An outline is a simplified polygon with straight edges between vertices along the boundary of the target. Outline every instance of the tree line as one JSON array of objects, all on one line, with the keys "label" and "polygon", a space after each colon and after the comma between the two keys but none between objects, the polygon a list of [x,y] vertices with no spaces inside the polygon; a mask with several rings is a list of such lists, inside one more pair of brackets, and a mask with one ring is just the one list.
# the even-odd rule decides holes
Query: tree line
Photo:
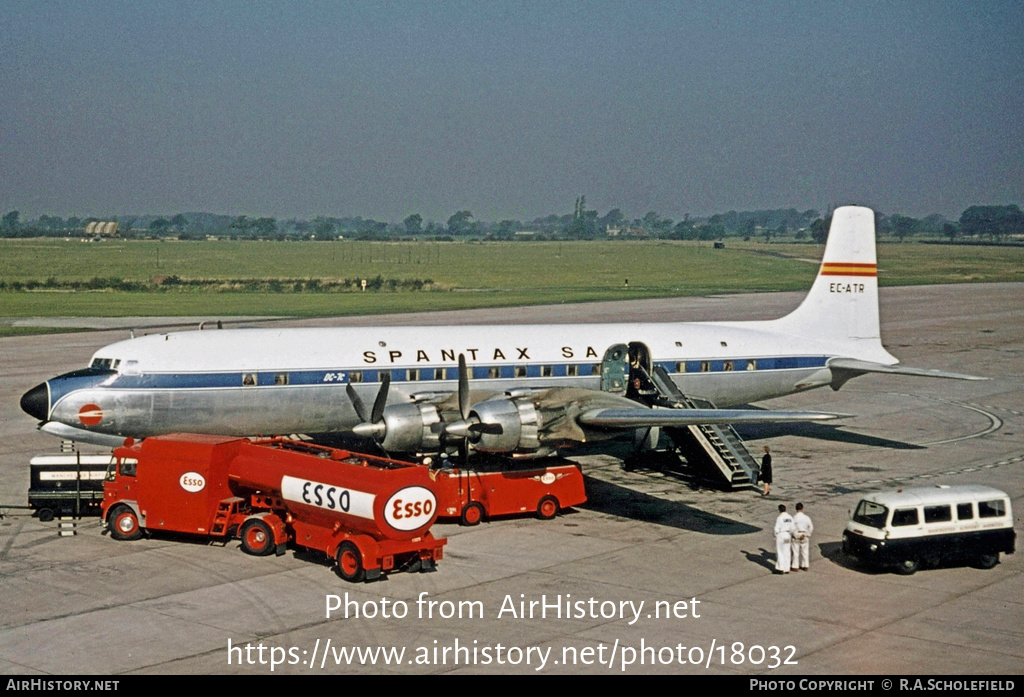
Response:
[{"label": "tree line", "polygon": [[[528,221],[508,220],[493,222],[477,220],[470,210],[455,211],[445,222],[426,221],[416,212],[397,224],[359,217],[316,217],[312,219],[236,216],[205,213],[178,213],[172,216],[150,216],[67,217],[44,215],[24,222],[18,210],[11,210],[0,219],[0,237],[82,236],[90,221],[117,221],[122,238],[153,238],[204,239],[211,237],[234,239],[307,240],[357,239],[372,240],[432,239],[437,240],[472,239],[488,240],[537,239],[638,239],[721,240],[729,237],[806,240],[825,242],[831,214],[822,215],[816,210],[781,209],[719,213],[704,218],[686,216],[678,222],[651,210],[641,218],[630,219],[617,207],[603,215],[587,207],[585,197],[576,198],[572,214],[553,214]],[[878,233],[901,241],[913,236],[945,237],[951,242],[968,240],[1000,243],[1014,236],[1024,235],[1024,214],[1017,205],[971,206],[954,222],[936,214],[919,219],[897,214],[875,213]]]}]

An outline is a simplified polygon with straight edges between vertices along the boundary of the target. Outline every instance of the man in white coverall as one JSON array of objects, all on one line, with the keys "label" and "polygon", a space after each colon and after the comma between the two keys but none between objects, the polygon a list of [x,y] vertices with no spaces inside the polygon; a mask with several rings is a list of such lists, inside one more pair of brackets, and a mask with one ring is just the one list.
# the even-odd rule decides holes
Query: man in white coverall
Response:
[{"label": "man in white coverall", "polygon": [[786,512],[786,505],[778,505],[779,515],[776,520],[774,530],[776,542],[777,559],[775,569],[778,573],[789,574],[791,566],[791,557],[792,535],[794,528],[794,521],[792,516]]},{"label": "man in white coverall", "polygon": [[809,570],[809,559],[810,539],[813,532],[813,524],[809,516],[803,512],[803,503],[796,503],[796,513],[793,517],[794,531],[792,537],[791,555],[792,553],[791,567],[794,571],[798,569]]}]

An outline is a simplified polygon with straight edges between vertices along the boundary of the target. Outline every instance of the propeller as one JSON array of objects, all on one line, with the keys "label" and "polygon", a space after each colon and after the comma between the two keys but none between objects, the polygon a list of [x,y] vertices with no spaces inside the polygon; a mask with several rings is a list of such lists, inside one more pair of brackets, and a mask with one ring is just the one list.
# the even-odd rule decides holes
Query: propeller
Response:
[{"label": "propeller", "polygon": [[374,401],[371,412],[367,413],[365,404],[350,382],[346,386],[346,392],[361,422],[352,428],[353,432],[360,436],[372,438],[379,442],[383,440],[386,432],[386,425],[383,419],[383,415],[386,405],[391,378],[390,371],[383,371],[380,376],[381,386]]},{"label": "propeller", "polygon": [[458,404],[461,420],[446,424],[444,428],[445,435],[471,440],[478,439],[480,434],[501,434],[503,430],[500,424],[490,424],[482,423],[477,419],[471,417],[471,410],[468,369],[464,354],[459,354],[458,361]]}]

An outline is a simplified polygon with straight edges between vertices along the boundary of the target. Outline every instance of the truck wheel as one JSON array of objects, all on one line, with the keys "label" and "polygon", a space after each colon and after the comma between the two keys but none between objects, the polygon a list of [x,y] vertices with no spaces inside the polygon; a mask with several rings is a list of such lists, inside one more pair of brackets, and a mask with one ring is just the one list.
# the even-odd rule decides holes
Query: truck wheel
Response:
[{"label": "truck wheel", "polygon": [[355,583],[362,582],[365,578],[365,570],[363,566],[361,553],[357,545],[350,541],[345,541],[339,547],[337,554],[337,558],[338,572],[344,580]]},{"label": "truck wheel", "polygon": [[538,503],[536,514],[539,519],[548,520],[555,518],[559,510],[559,505],[557,500],[552,496],[545,496]]},{"label": "truck wheel", "polygon": [[999,555],[997,551],[996,553],[984,554],[979,555],[975,560],[975,566],[982,569],[990,569],[995,567],[999,562]]},{"label": "truck wheel", "polygon": [[240,533],[242,550],[250,555],[263,556],[269,555],[275,547],[273,533],[269,525],[261,520],[255,519],[247,522],[243,525]]},{"label": "truck wheel", "polygon": [[481,504],[477,502],[469,502],[464,508],[461,514],[460,521],[463,526],[473,526],[477,525],[483,520],[485,512]]},{"label": "truck wheel", "polygon": [[897,572],[902,575],[911,575],[920,569],[920,562],[915,559],[906,559],[900,562],[896,568]]},{"label": "truck wheel", "polygon": [[130,506],[124,505],[118,505],[113,508],[108,516],[108,523],[112,539],[123,541],[132,541],[140,539],[143,533],[137,516],[135,512]]}]

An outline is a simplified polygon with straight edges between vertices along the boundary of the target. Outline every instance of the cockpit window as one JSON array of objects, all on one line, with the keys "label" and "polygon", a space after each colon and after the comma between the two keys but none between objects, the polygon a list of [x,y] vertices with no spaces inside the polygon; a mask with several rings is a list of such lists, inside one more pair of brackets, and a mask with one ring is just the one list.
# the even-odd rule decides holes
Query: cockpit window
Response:
[{"label": "cockpit window", "polygon": [[90,365],[91,368],[108,370],[116,368],[120,361],[114,359],[95,357]]}]

